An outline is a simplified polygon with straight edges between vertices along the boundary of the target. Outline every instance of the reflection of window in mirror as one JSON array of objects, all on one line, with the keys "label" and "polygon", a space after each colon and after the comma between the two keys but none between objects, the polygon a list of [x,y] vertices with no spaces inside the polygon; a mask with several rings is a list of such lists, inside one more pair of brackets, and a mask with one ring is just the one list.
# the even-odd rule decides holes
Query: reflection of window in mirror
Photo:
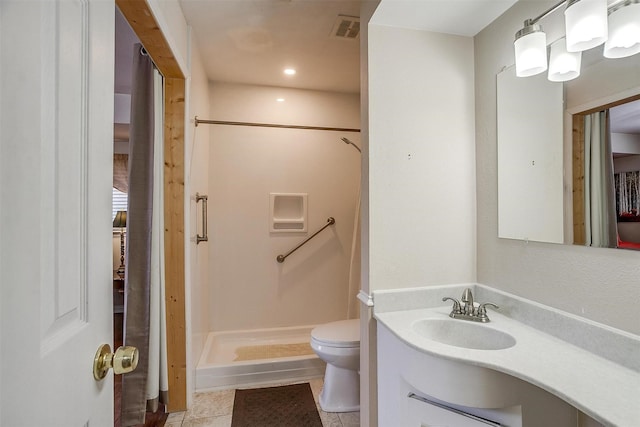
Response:
[{"label": "reflection of window in mirror", "polygon": [[573,115],[573,207],[574,243],[591,246],[632,249],[640,249],[640,196],[639,192],[640,162],[640,95],[625,99]]}]

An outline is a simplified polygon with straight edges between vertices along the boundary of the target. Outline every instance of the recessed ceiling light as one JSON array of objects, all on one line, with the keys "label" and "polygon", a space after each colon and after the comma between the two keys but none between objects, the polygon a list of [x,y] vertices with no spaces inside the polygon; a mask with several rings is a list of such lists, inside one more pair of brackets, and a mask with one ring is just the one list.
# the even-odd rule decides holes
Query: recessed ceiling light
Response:
[{"label": "recessed ceiling light", "polygon": [[283,102],[286,100],[283,98],[277,98],[276,101],[279,102]]},{"label": "recessed ceiling light", "polygon": [[294,75],[296,74],[296,70],[291,68],[287,68],[283,70],[286,75]]}]

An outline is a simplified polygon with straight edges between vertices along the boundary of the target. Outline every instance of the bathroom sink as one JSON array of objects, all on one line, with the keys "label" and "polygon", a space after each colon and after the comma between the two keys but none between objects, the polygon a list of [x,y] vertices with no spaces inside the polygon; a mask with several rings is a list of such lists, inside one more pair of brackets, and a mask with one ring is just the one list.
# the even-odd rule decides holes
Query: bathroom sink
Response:
[{"label": "bathroom sink", "polygon": [[427,318],[413,322],[412,328],[414,332],[423,337],[443,344],[463,348],[482,350],[499,350],[508,348],[514,346],[516,342],[514,337],[504,332],[489,327],[485,325],[463,320]]}]

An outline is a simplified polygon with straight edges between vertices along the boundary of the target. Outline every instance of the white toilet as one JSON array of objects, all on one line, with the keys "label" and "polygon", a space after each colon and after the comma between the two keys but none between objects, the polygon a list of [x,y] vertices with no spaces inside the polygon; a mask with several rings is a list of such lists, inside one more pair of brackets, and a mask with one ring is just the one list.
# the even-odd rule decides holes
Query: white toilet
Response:
[{"label": "white toilet", "polygon": [[327,363],[324,379],[324,385],[319,400],[320,407],[326,412],[346,412],[359,411],[360,407],[359,378],[360,334],[359,319],[332,322],[315,327],[311,332],[310,345],[320,359]]}]

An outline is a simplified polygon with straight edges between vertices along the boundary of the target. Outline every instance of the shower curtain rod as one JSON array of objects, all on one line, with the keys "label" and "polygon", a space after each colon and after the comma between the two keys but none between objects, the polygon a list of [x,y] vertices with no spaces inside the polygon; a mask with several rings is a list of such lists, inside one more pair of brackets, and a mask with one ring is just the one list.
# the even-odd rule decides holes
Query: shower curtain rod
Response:
[{"label": "shower curtain rod", "polygon": [[289,125],[265,123],[240,122],[230,121],[207,120],[199,119],[196,115],[194,119],[196,128],[200,124],[218,124],[225,125],[244,126],[259,127],[282,128],[294,129],[313,130],[337,131],[348,132],[359,132],[362,130],[354,128],[346,128],[311,126]]}]

